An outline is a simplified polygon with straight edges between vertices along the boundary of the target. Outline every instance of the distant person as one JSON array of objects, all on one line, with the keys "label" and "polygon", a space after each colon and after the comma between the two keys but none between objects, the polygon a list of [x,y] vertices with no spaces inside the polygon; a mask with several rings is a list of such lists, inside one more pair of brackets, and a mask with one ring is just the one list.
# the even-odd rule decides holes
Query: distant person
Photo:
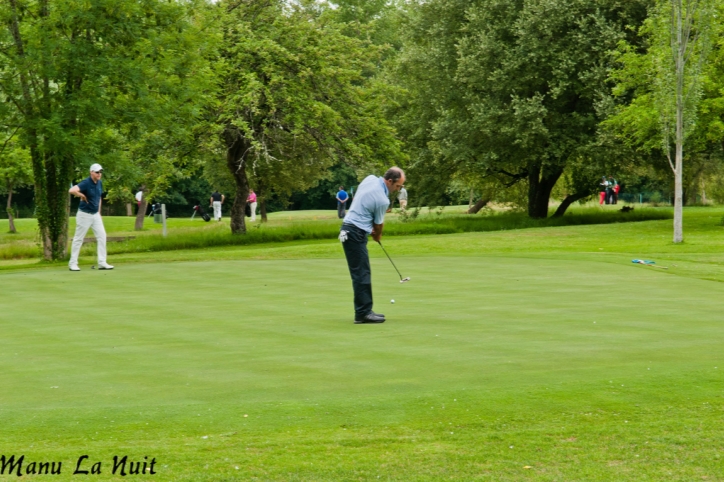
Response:
[{"label": "distant person", "polygon": [[397,197],[399,202],[400,208],[403,212],[406,211],[406,208],[408,200],[408,195],[404,185],[401,187]]},{"label": "distant person", "polygon": [[606,204],[616,204],[615,188],[617,184],[617,182],[612,176],[608,176],[607,196],[607,200]]},{"label": "distant person", "polygon": [[606,201],[607,195],[608,181],[607,181],[605,176],[602,176],[602,180],[600,184],[600,195],[599,204],[602,205],[605,203],[608,204]]},{"label": "distant person", "polygon": [[390,203],[389,194],[397,191],[404,184],[405,178],[404,172],[400,168],[394,167],[388,170],[383,177],[369,176],[358,186],[357,193],[353,201],[341,227],[339,238],[342,243],[352,280],[354,295],[355,324],[374,323],[382,323],[386,321],[384,315],[375,313],[372,309],[373,305],[371,278],[371,270],[367,246],[368,234],[377,242],[381,240],[385,212]]},{"label": "distant person", "polygon": [[612,184],[610,180],[609,181],[610,177],[609,175],[606,182],[606,195],[605,204],[611,204],[611,197],[613,189],[613,188]]},{"label": "distant person", "polygon": [[257,196],[253,190],[251,190],[248,196],[247,201],[247,202],[250,206],[251,222],[255,222],[256,218],[257,198]]},{"label": "distant person", "polygon": [[106,263],[106,234],[100,212],[103,191],[101,178],[103,170],[100,164],[95,163],[90,168],[90,176],[68,190],[70,194],[81,199],[76,216],[76,229],[72,244],[69,266],[70,271],[80,271],[78,264],[79,255],[87,230],[91,228],[96,238],[98,267],[102,270],[111,270],[115,267]]},{"label": "distant person", "polygon": [[220,222],[222,217],[222,205],[225,199],[225,196],[216,191],[210,196],[210,203],[213,207],[214,213],[214,219]]},{"label": "distant person", "polygon": [[609,177],[609,183],[612,183],[612,185],[611,204],[617,204],[618,198],[618,194],[620,190],[620,186],[615,178],[611,177]]},{"label": "distant person", "polygon": [[343,186],[339,186],[338,192],[336,196],[337,204],[338,218],[343,219],[346,214],[346,204],[349,198],[349,197]]}]

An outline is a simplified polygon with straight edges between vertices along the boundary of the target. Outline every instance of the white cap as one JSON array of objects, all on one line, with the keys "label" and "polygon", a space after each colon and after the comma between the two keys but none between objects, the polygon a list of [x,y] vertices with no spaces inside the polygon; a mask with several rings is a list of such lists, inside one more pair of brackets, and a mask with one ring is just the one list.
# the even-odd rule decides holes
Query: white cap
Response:
[{"label": "white cap", "polygon": [[95,172],[102,171],[102,169],[103,169],[101,165],[97,163],[94,163],[94,164],[90,166],[90,171]]}]

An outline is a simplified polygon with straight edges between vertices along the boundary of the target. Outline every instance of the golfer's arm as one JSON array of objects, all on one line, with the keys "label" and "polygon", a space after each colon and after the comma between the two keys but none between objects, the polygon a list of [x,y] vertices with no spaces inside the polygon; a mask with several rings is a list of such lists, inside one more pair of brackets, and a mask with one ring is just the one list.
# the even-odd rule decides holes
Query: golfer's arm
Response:
[{"label": "golfer's arm", "polygon": [[85,196],[80,190],[78,185],[74,185],[76,186],[71,187],[68,192],[72,195],[81,199],[87,202],[87,198]]},{"label": "golfer's arm", "polygon": [[381,238],[383,230],[383,224],[373,224],[372,236],[375,241],[379,242]]}]

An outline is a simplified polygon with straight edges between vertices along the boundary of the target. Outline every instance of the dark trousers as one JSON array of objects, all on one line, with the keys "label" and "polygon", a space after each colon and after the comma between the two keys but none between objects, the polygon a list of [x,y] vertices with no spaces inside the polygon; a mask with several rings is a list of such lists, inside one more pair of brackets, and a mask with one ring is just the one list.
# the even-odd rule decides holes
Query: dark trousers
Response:
[{"label": "dark trousers", "polygon": [[351,276],[354,293],[354,307],[356,316],[364,316],[371,312],[373,304],[371,277],[371,270],[367,248],[368,234],[363,230],[353,225],[347,224],[343,224],[340,230],[347,231],[347,240],[342,243]]},{"label": "dark trousers", "polygon": [[339,202],[338,200],[338,204],[337,208],[338,212],[338,216],[341,220],[345,217],[346,213],[346,201],[344,202]]}]

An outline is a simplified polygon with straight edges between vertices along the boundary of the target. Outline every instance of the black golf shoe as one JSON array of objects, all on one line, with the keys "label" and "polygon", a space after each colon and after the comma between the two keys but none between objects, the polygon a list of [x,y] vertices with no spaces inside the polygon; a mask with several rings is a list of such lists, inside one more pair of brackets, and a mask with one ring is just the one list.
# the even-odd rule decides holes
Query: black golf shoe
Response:
[{"label": "black golf shoe", "polygon": [[385,321],[384,316],[371,312],[366,315],[362,316],[356,315],[354,323],[357,324],[371,324],[384,323]]},{"label": "black golf shoe", "polygon": [[380,313],[376,313],[373,311],[370,312],[370,313],[380,317],[385,318],[385,315]]}]

